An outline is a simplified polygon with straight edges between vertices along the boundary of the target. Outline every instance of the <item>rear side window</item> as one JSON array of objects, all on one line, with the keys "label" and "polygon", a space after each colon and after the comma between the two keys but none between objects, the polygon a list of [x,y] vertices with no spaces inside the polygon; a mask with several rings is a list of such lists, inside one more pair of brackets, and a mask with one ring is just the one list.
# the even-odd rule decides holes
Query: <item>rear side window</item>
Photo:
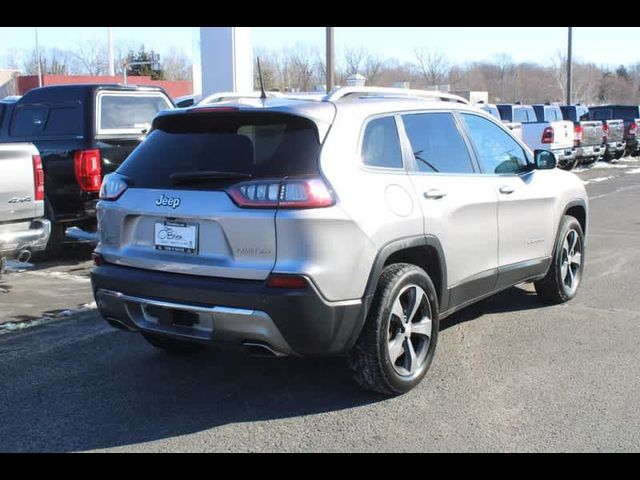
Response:
[{"label": "rear side window", "polygon": [[[133,187],[148,188],[216,188],[230,182],[237,182],[239,178],[277,178],[315,175],[319,173],[317,162],[320,146],[317,130],[313,122],[297,116],[269,113],[203,113],[197,114],[174,115],[158,118],[151,133],[129,156],[117,172],[131,179]],[[173,174],[204,176],[194,181],[177,183]]]},{"label": "rear side window", "polygon": [[371,120],[367,125],[363,139],[362,150],[362,159],[364,164],[372,167],[395,168],[403,168],[402,156],[397,129],[394,117],[387,117]]},{"label": "rear side window", "polygon": [[98,134],[138,134],[149,128],[154,117],[161,111],[172,107],[165,96],[158,94],[154,95],[111,93],[102,93],[98,93],[98,121],[97,130]]},{"label": "rear side window", "polygon": [[425,114],[409,114],[402,117],[407,135],[411,144],[418,171],[423,172],[448,173],[474,173],[469,152],[451,113],[427,113]]},{"label": "rear side window", "polygon": [[53,107],[49,109],[49,113],[43,133],[49,135],[80,135],[82,132],[82,112],[80,108],[76,107]]},{"label": "rear side window", "polygon": [[510,106],[506,105],[498,105],[497,107],[499,112],[502,119],[511,122],[515,120],[512,120],[512,109]]},{"label": "rear side window", "polygon": [[524,123],[528,123],[528,120],[527,111],[523,109],[515,109],[514,112],[514,122]]},{"label": "rear side window", "polygon": [[481,107],[481,109],[493,116],[495,118],[499,120],[501,119],[498,109],[496,107],[488,106],[487,106],[486,105]]},{"label": "rear side window", "polygon": [[550,122],[558,121],[562,120],[562,116],[559,108],[555,107],[557,108],[546,108],[545,111],[545,121]]},{"label": "rear side window", "polygon": [[40,135],[44,127],[47,114],[47,107],[25,106],[27,107],[20,107],[16,110],[11,123],[10,131],[10,135],[15,136],[25,136]]}]

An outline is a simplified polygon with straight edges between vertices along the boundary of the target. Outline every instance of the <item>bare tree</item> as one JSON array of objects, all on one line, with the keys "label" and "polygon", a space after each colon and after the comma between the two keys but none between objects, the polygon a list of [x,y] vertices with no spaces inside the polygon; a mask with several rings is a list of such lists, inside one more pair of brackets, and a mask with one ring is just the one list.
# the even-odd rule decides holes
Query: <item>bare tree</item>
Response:
[{"label": "bare tree", "polygon": [[293,85],[298,89],[302,91],[308,91],[311,86],[311,82],[313,78],[314,70],[314,60],[313,49],[297,43],[289,52],[289,60],[288,58],[289,71]]},{"label": "bare tree", "polygon": [[79,71],[88,75],[105,75],[108,71],[108,58],[107,47],[105,43],[100,41],[95,37],[92,39],[81,43],[74,51],[74,55],[78,63]]},{"label": "bare tree", "polygon": [[363,70],[363,74],[366,78],[368,85],[376,85],[381,76],[382,72],[384,71],[386,62],[376,55],[367,51],[364,61]]},{"label": "bare tree", "polygon": [[[259,73],[261,72],[265,90],[280,90],[281,86],[279,75],[278,59],[275,55],[265,49],[257,49],[254,54],[254,90],[260,90],[260,84]],[[258,57],[260,60],[260,70],[258,70],[257,63]]]},{"label": "bare tree", "polygon": [[177,48],[172,46],[167,52],[162,55],[161,59],[162,67],[165,73],[165,78],[168,80],[192,80],[192,64],[191,59],[187,56],[182,48]]},{"label": "bare tree", "polygon": [[[69,51],[55,48],[47,49],[40,49],[40,63],[42,74],[67,75],[74,73],[75,65],[75,59],[73,54]],[[37,57],[35,49],[30,51],[23,64],[23,69],[27,74],[34,75],[38,73],[37,64]]]},{"label": "bare tree", "polygon": [[445,78],[446,78],[450,69],[450,65],[445,56],[440,51],[426,47],[419,47],[414,50],[415,57],[417,62],[416,66],[422,77],[427,87],[431,85],[438,85]]},{"label": "bare tree", "polygon": [[347,47],[344,50],[345,72],[347,76],[355,74],[361,73],[361,68],[364,63],[367,56],[367,53],[364,47],[361,46],[357,48]]},{"label": "bare tree", "polygon": [[18,49],[13,47],[8,49],[0,61],[0,65],[7,68],[17,70],[21,67],[19,67],[20,62],[19,61],[20,55]]},{"label": "bare tree", "polygon": [[506,54],[502,53],[495,56],[494,62],[496,66],[500,83],[500,97],[503,101],[505,97],[505,81],[506,77],[514,73],[515,66],[512,57]]},{"label": "bare tree", "polygon": [[566,71],[567,59],[566,55],[561,50],[557,50],[552,56],[550,60],[551,64],[550,70],[557,86],[560,92],[560,98],[565,100],[566,96],[566,84],[567,80]]}]

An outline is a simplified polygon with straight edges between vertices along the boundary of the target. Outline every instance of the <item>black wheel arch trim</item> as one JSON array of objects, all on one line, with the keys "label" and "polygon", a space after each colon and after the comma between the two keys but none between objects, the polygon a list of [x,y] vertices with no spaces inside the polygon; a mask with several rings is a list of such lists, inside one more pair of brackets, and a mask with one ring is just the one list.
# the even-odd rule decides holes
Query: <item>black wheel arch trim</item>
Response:
[{"label": "black wheel arch trim", "polygon": [[[583,228],[583,232],[585,239],[585,245],[586,243],[586,239],[588,224],[588,207],[587,202],[583,199],[574,199],[567,203],[564,208],[563,212],[563,216],[567,214],[568,210],[573,207],[578,206],[583,208],[585,212],[585,219]],[[557,231],[559,232],[560,227],[562,223],[562,217],[558,221],[558,227]]]},{"label": "black wheel arch trim", "polygon": [[403,250],[417,247],[432,248],[436,251],[440,268],[440,274],[441,284],[437,293],[440,300],[440,309],[447,308],[449,292],[447,288],[447,277],[446,262],[443,248],[438,238],[432,235],[416,235],[395,240],[388,243],[379,250],[373,263],[363,297],[364,315],[366,319],[374,295],[377,288],[379,279],[388,258],[392,255]]}]

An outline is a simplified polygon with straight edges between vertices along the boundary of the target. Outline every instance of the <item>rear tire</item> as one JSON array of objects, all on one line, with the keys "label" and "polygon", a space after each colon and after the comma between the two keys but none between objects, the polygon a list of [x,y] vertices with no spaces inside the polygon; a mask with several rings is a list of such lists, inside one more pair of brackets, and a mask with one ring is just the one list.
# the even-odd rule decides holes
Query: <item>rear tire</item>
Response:
[{"label": "rear tire", "polygon": [[349,355],[349,364],[355,380],[362,388],[388,395],[399,395],[412,389],[424,378],[432,362],[436,349],[439,326],[438,302],[436,292],[431,279],[425,271],[415,265],[400,263],[388,266],[381,275],[371,308],[360,336]]},{"label": "rear tire", "polygon": [[186,341],[177,340],[172,338],[148,332],[145,332],[141,334],[147,342],[154,347],[164,351],[170,355],[188,355],[203,350],[204,346]]},{"label": "rear tire", "polygon": [[562,222],[555,248],[551,266],[546,276],[541,280],[534,283],[537,294],[548,303],[557,304],[566,302],[575,297],[580,285],[584,268],[585,255],[584,242],[584,235],[581,225],[574,216],[565,215]]}]

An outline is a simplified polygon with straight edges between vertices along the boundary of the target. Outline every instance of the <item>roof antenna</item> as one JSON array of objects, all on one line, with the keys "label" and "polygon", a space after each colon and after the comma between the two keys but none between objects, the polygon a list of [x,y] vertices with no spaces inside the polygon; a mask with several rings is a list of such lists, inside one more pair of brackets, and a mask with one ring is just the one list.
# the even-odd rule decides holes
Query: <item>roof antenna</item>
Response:
[{"label": "roof antenna", "polygon": [[261,71],[260,62],[259,57],[257,57],[257,65],[259,78],[260,84],[261,94],[260,99],[264,102],[267,98],[266,92],[265,92],[263,83],[263,79]]}]

